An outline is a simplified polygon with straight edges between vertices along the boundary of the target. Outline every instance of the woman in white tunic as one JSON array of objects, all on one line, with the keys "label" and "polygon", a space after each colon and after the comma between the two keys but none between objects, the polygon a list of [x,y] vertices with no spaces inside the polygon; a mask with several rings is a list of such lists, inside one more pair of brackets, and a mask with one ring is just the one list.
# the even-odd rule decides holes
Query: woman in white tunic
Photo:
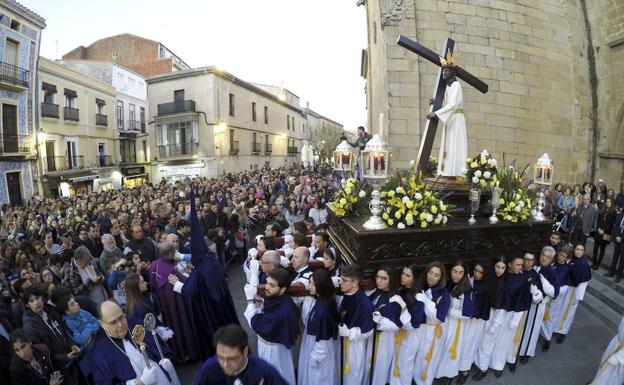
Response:
[{"label": "woman in white tunic", "polygon": [[590,385],[611,385],[624,383],[624,318],[623,316],[618,328],[618,333],[611,341],[604,353],[603,353],[597,373]]},{"label": "woman in white tunic", "polygon": [[560,285],[559,295],[552,301],[549,304],[544,315],[544,320],[541,329],[541,334],[544,340],[542,351],[548,351],[554,331],[562,321],[567,293],[570,281],[569,272],[570,267],[569,262],[573,254],[573,249],[566,246],[560,250],[557,256],[557,261],[554,266],[557,274]]},{"label": "woman in white tunic", "polygon": [[465,336],[464,332],[466,323],[474,313],[474,302],[472,296],[471,287],[465,263],[458,261],[452,265],[450,272],[450,280],[447,286],[451,300],[451,304],[449,310],[448,315],[444,324],[444,341],[442,351],[441,360],[436,373],[436,378],[448,378],[447,383],[451,384],[453,380],[459,373],[459,367]]},{"label": "woman in white tunic", "polygon": [[558,335],[556,341],[558,343],[562,343],[569,331],[579,303],[583,299],[588,282],[591,278],[591,269],[587,259],[584,255],[585,249],[582,244],[577,244],[574,250],[574,256],[569,263],[569,288],[565,296],[563,313],[561,322],[557,326],[556,332]]},{"label": "woman in white tunic", "polygon": [[338,314],[334,294],[335,290],[328,269],[317,269],[312,275],[309,289],[311,296],[306,296],[302,306],[302,318],[304,322],[304,330],[299,357],[298,370],[298,385],[334,385],[337,381],[337,336]]},{"label": "woman in white tunic", "polygon": [[433,383],[442,352],[444,331],[443,330],[443,324],[446,319],[451,300],[446,287],[446,275],[444,267],[440,262],[435,261],[426,266],[424,275],[423,290],[415,296],[417,300],[424,303],[424,309],[426,317],[426,323],[421,325],[422,331],[415,363],[414,381],[418,385],[430,385]]},{"label": "woman in white tunic", "polygon": [[[384,385],[390,381],[391,369],[391,365],[396,352],[395,343],[395,336],[401,325],[400,318],[402,310],[406,305],[402,298],[396,294],[398,290],[399,282],[398,276],[393,268],[387,267],[383,267],[376,272],[376,289],[368,296],[374,306],[373,319],[375,323],[374,343],[368,345],[370,352],[366,355],[372,357],[371,363],[372,369],[372,379],[371,383],[374,385]],[[372,351],[374,345],[375,352]]]},{"label": "woman in white tunic", "polygon": [[478,381],[484,378],[487,374],[490,363],[496,342],[501,331],[501,326],[504,320],[505,310],[500,307],[501,296],[503,292],[505,274],[507,267],[504,256],[497,256],[494,262],[494,284],[492,285],[493,293],[490,294],[492,300],[489,317],[485,325],[485,331],[479,345],[475,359],[475,363],[479,371],[472,376],[473,380]]},{"label": "woman in white tunic", "polygon": [[396,353],[393,360],[390,381],[390,385],[396,385],[411,384],[414,373],[414,364],[419,344],[420,332],[425,329],[420,326],[425,322],[424,303],[416,300],[416,294],[421,290],[419,266],[413,264],[402,269],[400,281],[402,286],[398,291],[406,304],[406,308],[402,311],[400,319],[402,327],[395,335],[395,343]]}]

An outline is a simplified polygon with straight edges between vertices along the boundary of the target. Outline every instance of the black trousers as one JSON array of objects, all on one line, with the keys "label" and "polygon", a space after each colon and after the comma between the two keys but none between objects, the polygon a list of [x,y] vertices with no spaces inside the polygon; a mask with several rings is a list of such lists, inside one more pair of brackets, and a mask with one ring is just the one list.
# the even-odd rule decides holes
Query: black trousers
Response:
[{"label": "black trousers", "polygon": [[610,267],[609,272],[614,274],[618,277],[622,277],[624,268],[624,242],[614,242],[614,251]]},{"label": "black trousers", "polygon": [[600,267],[601,264],[604,257],[605,251],[607,246],[609,242],[603,240],[601,236],[597,233],[596,233],[593,251],[592,265]]},{"label": "black trousers", "polygon": [[582,228],[575,228],[570,236],[570,243],[571,243],[573,247],[580,243],[581,244],[585,247],[587,236],[583,233]]}]

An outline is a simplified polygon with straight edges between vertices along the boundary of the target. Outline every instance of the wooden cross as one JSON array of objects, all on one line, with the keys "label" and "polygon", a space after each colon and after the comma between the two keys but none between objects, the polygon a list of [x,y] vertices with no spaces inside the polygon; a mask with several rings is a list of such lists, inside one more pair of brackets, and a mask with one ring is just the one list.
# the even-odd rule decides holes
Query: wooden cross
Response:
[{"label": "wooden cross", "polygon": [[[433,63],[440,67],[438,74],[434,96],[434,103],[429,111],[435,111],[441,108],[443,103],[446,86],[443,78],[440,57],[448,58],[448,54],[453,52],[454,46],[454,40],[447,38],[442,54],[443,55],[439,55],[429,49],[410,39],[400,34],[397,43],[398,45],[411,51]],[[425,172],[432,148],[438,124],[438,119],[429,119],[425,132],[422,138],[417,161],[417,171]],[[455,75],[484,94],[488,92],[488,85],[476,77],[460,67],[455,67]]]}]

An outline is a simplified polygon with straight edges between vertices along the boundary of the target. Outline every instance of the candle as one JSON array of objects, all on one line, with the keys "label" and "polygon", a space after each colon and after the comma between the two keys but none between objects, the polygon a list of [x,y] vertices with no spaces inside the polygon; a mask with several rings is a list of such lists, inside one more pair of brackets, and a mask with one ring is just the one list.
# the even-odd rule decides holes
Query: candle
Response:
[{"label": "candle", "polygon": [[374,166],[373,170],[375,171],[375,175],[377,173],[379,164],[379,158],[377,154],[375,154],[374,157]]},{"label": "candle", "polygon": [[342,163],[348,165],[349,163],[349,153],[346,153],[346,152],[342,154]]},{"label": "candle", "polygon": [[500,183],[498,180],[496,183],[496,187],[499,188]]},{"label": "candle", "polygon": [[385,168],[385,162],[384,155],[382,154],[380,154],[380,173],[382,173]]}]

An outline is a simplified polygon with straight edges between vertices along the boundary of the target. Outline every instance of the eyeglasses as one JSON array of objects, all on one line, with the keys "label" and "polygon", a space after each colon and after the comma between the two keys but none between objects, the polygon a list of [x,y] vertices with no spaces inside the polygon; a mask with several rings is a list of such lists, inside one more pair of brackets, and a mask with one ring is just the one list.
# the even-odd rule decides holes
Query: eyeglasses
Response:
[{"label": "eyeglasses", "polygon": [[118,317],[108,322],[104,322],[108,325],[111,326],[115,326],[125,321],[126,319],[126,318],[125,314],[122,314]]}]

